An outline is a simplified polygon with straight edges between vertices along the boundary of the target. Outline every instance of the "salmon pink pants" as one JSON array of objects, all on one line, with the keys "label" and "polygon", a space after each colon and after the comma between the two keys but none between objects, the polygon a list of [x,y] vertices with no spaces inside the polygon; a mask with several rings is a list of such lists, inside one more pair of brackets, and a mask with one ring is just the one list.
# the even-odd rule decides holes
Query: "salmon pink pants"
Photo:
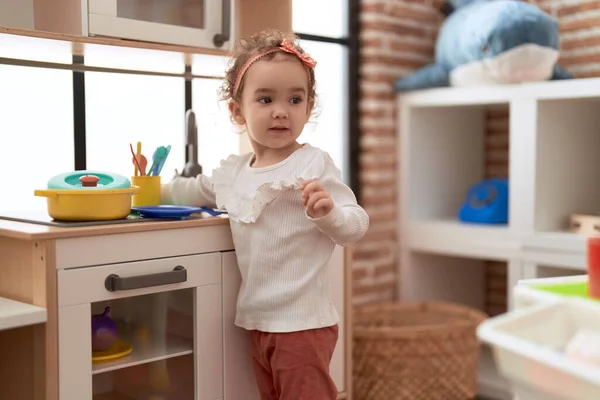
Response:
[{"label": "salmon pink pants", "polygon": [[336,400],[338,391],[329,373],[329,366],[338,337],[338,325],[329,327],[286,333],[270,333],[258,331],[251,331],[251,345],[253,365],[260,394],[262,400]]}]

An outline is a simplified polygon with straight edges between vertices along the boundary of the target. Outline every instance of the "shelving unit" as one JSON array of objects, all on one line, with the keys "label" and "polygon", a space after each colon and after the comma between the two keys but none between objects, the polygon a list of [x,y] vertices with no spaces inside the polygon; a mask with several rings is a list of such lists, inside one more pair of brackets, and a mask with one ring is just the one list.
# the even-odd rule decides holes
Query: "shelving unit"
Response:
[{"label": "shelving unit", "polygon": [[[574,80],[471,88],[446,88],[421,91],[398,95],[398,134],[399,241],[400,261],[398,285],[401,300],[439,300],[454,301],[484,309],[486,286],[485,273],[486,261],[507,262],[508,307],[511,308],[510,292],[519,279],[580,274],[586,269],[585,237],[567,231],[569,218],[572,213],[594,214],[600,212],[600,159],[596,154],[600,146],[600,79],[578,79]],[[458,211],[470,187],[485,178],[485,148],[486,114],[490,108],[499,106],[509,109],[509,223],[502,226],[464,224],[457,220]],[[479,376],[480,395],[495,399],[512,399],[505,380],[498,376],[488,349],[484,349]]]},{"label": "shelving unit", "polygon": [[46,322],[47,314],[46,309],[44,308],[0,297],[0,331],[10,329],[31,325],[38,324]]}]

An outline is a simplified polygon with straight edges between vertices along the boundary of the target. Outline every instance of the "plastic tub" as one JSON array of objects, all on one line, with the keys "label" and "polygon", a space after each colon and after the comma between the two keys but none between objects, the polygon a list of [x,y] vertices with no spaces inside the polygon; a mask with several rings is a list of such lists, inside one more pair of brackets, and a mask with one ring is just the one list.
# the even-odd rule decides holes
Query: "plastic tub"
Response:
[{"label": "plastic tub", "polygon": [[491,346],[499,372],[509,380],[517,400],[600,400],[600,367],[573,360],[567,357],[562,351],[579,328],[586,328],[600,331],[600,307],[597,303],[573,299],[563,300],[544,302],[487,320],[480,325],[477,332],[480,339]]},{"label": "plastic tub", "polygon": [[522,280],[519,280],[513,291],[514,308],[518,309],[541,302],[551,302],[558,299],[571,298],[589,299],[587,292],[587,285],[588,279],[587,275],[580,275],[576,276],[560,277]]}]

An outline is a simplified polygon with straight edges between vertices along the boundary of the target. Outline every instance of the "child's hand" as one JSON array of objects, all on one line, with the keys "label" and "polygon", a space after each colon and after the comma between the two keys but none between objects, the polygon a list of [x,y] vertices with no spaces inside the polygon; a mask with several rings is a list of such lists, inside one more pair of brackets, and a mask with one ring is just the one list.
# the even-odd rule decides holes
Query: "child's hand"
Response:
[{"label": "child's hand", "polygon": [[328,214],[333,208],[334,204],[329,194],[321,184],[315,178],[310,180],[300,180],[300,189],[302,190],[301,199],[306,211],[307,215],[312,218],[320,218]]}]

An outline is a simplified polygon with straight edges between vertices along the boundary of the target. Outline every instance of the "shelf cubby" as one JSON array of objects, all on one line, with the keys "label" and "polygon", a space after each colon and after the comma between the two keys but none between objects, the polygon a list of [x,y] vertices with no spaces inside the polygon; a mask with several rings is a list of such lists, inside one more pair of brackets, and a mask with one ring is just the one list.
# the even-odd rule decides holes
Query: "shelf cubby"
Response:
[{"label": "shelf cubby", "polygon": [[407,132],[403,135],[406,140],[402,141],[403,153],[409,157],[401,161],[407,167],[405,171],[401,171],[406,179],[405,183],[408,215],[411,221],[456,220],[458,211],[469,188],[485,177],[485,136],[487,107],[478,106],[415,108],[410,114]]},{"label": "shelf cubby", "polygon": [[600,94],[598,98],[547,100],[539,100],[537,106],[538,110],[535,161],[535,232],[564,232],[568,230],[570,216],[575,213],[588,214],[600,214],[600,158],[597,153],[600,148]]},{"label": "shelf cubby", "polygon": [[423,252],[408,251],[402,253],[401,263],[403,267],[399,278],[401,298],[406,301],[445,301],[463,304],[485,311],[485,285],[486,279],[485,260],[472,258],[439,255]]},{"label": "shelf cubby", "polygon": [[[502,265],[488,260],[462,257],[456,257],[409,251],[404,253],[401,262],[404,267],[401,271],[400,281],[401,289],[401,297],[403,301],[444,301],[468,305],[489,314],[490,308],[489,288],[493,291],[499,299],[496,305],[502,307],[502,303],[507,298],[506,287],[501,284],[490,288],[489,265],[501,270],[497,273],[502,274]],[[478,376],[479,387],[478,391],[483,395],[487,395],[493,398],[510,400],[510,395],[507,390],[507,382],[498,375],[490,350],[484,346],[481,355]],[[498,284],[497,279],[492,280]]]},{"label": "shelf cubby", "polygon": [[120,341],[131,346],[131,352],[121,357],[110,360],[93,360],[91,364],[93,399],[110,400],[141,400],[156,397],[167,399],[192,400],[194,389],[195,354],[194,339],[195,299],[194,288],[183,289],[108,300],[92,303],[89,310],[93,316],[103,313],[106,307],[110,306],[110,316],[115,323]]},{"label": "shelf cubby", "polygon": [[[488,225],[464,223],[458,220],[458,213],[469,189],[475,184],[486,178],[502,176],[508,174],[508,112],[508,103],[493,104],[421,107],[414,107],[409,103],[402,106],[411,110],[401,117],[400,166],[401,226],[407,233],[408,245],[411,249],[442,254],[471,256],[507,260],[515,249],[510,236],[510,223],[505,225]],[[495,121],[501,125],[494,132],[490,132],[490,125]]]}]

